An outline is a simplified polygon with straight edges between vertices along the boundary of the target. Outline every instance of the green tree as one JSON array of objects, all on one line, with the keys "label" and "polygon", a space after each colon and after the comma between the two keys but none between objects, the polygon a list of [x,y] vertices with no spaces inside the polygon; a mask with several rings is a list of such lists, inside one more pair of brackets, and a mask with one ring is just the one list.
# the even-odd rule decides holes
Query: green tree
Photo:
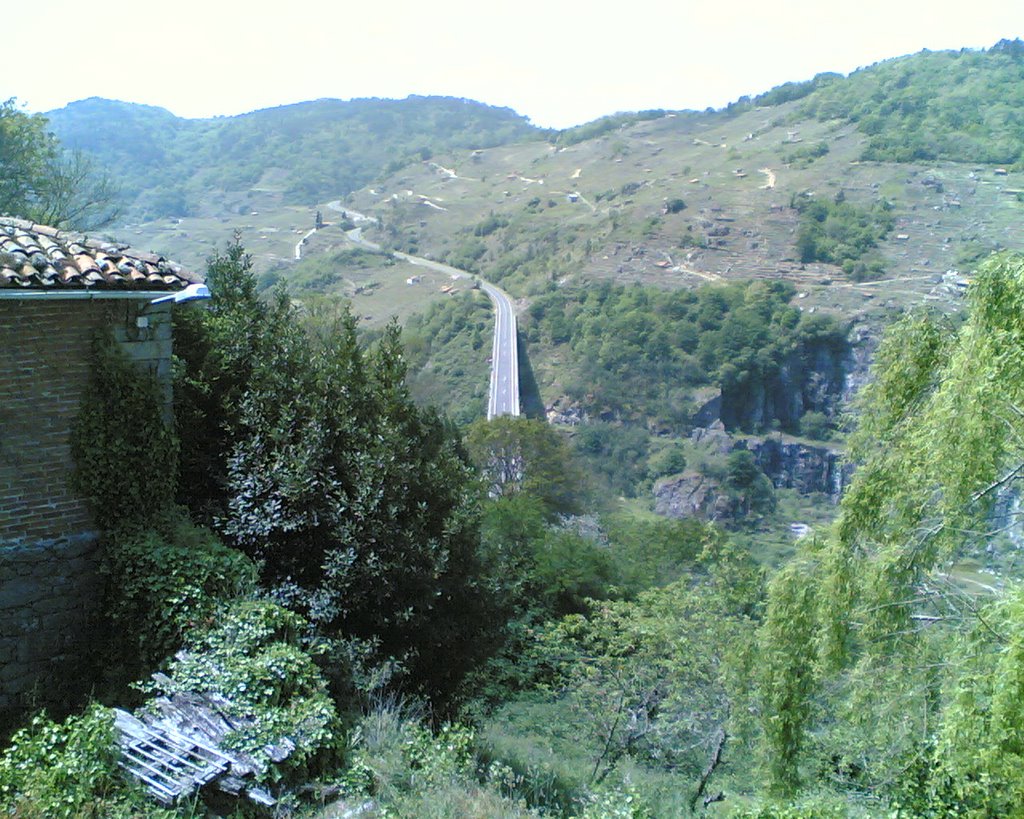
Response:
[{"label": "green tree", "polygon": [[1005,558],[989,518],[999,493],[1018,490],[1024,463],[1021,413],[1024,391],[1024,257],[1003,255],[984,264],[970,290],[966,319],[958,328],[923,316],[909,316],[891,328],[878,352],[874,380],[862,394],[858,429],[850,440],[850,455],[859,465],[830,538],[811,545],[773,581],[762,644],[769,671],[762,684],[768,759],[776,789],[792,793],[799,768],[843,786],[880,792],[906,815],[1014,816],[1024,810],[1019,738],[1021,593],[1016,582],[988,583],[962,571],[959,562],[968,557],[996,567]]},{"label": "green tree", "polygon": [[548,516],[580,512],[585,490],[584,475],[576,464],[567,443],[559,433],[543,421],[511,416],[502,416],[489,421],[479,421],[471,425],[467,433],[466,443],[471,459],[480,471],[489,497],[501,497],[524,493],[536,497],[544,503]]},{"label": "green tree", "polygon": [[[263,581],[283,601],[303,614],[332,646],[341,671],[345,646],[354,640],[367,650],[370,663],[399,662],[410,684],[433,696],[439,708],[469,667],[492,647],[495,627],[490,581],[484,576],[472,474],[457,431],[434,411],[417,408],[408,393],[398,327],[391,325],[371,352],[358,343],[355,321],[347,309],[304,327],[286,295],[279,291],[268,305],[259,301],[247,257],[237,242],[211,265],[213,300],[210,312],[186,319],[195,345],[180,371],[185,390],[179,411],[191,475],[210,465],[210,478],[197,480],[195,503],[207,510],[220,534],[261,562]],[[198,418],[188,424],[192,407]]]},{"label": "green tree", "polygon": [[114,203],[118,193],[110,177],[98,171],[93,161],[81,151],[63,152],[56,138],[48,131],[47,121],[43,116],[25,114],[13,98],[0,103],[0,213],[21,217],[56,227],[71,227],[86,230],[102,226],[116,218],[117,209]]},{"label": "green tree", "polygon": [[591,602],[584,613],[563,618],[544,633],[541,651],[559,672],[554,690],[560,691],[581,744],[592,750],[590,784],[601,783],[626,757],[652,768],[681,772],[702,791],[730,734],[737,739],[736,746],[749,739],[743,718],[750,705],[747,695],[747,666],[760,590],[757,573],[720,539],[711,541],[704,554],[708,570],[705,576],[690,576],[663,588],[645,591],[635,601]]},{"label": "green tree", "polygon": [[58,148],[55,138],[46,130],[46,120],[41,116],[27,114],[20,109],[15,99],[11,98],[0,104],[0,212],[11,215],[30,217],[40,202],[42,189],[45,184],[46,170],[58,157]]}]

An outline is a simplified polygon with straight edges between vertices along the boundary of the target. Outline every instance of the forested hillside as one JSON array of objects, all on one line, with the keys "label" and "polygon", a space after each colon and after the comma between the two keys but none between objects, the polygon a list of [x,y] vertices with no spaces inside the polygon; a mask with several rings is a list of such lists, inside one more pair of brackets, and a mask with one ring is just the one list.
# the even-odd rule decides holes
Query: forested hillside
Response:
[{"label": "forested hillside", "polygon": [[66,147],[86,151],[120,180],[126,209],[135,219],[199,214],[210,191],[240,192],[264,186],[281,193],[282,202],[308,204],[343,195],[408,162],[429,159],[433,152],[450,149],[487,147],[532,135],[536,130],[514,112],[462,99],[434,97],[411,97],[405,100],[317,100],[230,117],[201,120],[180,119],[164,109],[95,98],[80,101],[47,114],[51,129]]}]

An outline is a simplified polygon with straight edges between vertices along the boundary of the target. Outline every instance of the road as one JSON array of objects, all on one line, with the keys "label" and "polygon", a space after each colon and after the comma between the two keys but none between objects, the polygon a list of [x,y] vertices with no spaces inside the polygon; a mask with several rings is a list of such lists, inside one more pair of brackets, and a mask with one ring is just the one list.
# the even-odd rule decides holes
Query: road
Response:
[{"label": "road", "polygon": [[492,363],[490,390],[487,420],[504,415],[518,416],[520,412],[519,377],[517,338],[517,317],[510,298],[507,293],[494,285],[480,280],[480,287],[487,294],[495,308],[495,327],[492,348]]},{"label": "road", "polygon": [[[401,260],[437,271],[456,279],[465,278],[479,281],[481,290],[486,293],[495,309],[495,324],[492,345],[490,384],[487,416],[488,420],[505,415],[520,416],[520,398],[517,337],[517,318],[511,298],[504,290],[475,276],[471,273],[449,265],[394,250],[391,255]],[[345,233],[350,241],[371,250],[382,252],[380,245],[362,238],[362,228],[358,227]],[[370,218],[347,210],[348,217],[359,216],[352,220],[357,223]],[[341,207],[333,208],[335,202],[327,206],[339,211]]]}]

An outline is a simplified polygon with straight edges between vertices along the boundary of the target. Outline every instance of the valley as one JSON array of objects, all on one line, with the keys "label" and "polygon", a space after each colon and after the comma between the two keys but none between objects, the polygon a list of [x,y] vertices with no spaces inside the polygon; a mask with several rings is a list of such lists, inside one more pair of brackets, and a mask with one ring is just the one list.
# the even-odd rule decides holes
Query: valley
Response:
[{"label": "valley", "polygon": [[[0,646],[0,698],[11,739],[0,751],[0,810],[27,816],[232,816],[577,819],[846,819],[1021,815],[1024,810],[1024,591],[1020,579],[1020,496],[1024,465],[1024,43],[1004,39],[988,50],[928,51],[777,87],[718,110],[620,112],[567,130],[539,129],[514,111],[453,97],[309,101],[227,118],[184,120],[158,108],[90,98],[49,113],[46,128],[120,182],[49,200],[53,189],[0,187],[1,221],[0,278],[18,383],[32,382],[38,338],[20,300],[90,306],[98,292],[59,293],[70,258],[115,277],[181,268],[95,240],[108,235],[206,271],[210,300],[164,313],[165,384],[118,351],[122,339],[149,346],[152,316],[111,292],[117,330],[74,345],[81,373],[57,343],[52,384],[76,383],[66,462],[45,470],[37,511],[64,475],[98,529],[71,544],[21,542],[18,497],[5,500],[16,539],[0,545],[0,611],[23,635]],[[24,590],[59,575],[90,601],[82,638],[53,656],[29,649],[50,600]],[[35,667],[75,667],[78,692],[33,717],[48,692],[11,695],[1,686],[16,665],[26,692]],[[57,143],[12,101],[0,106],[0,132],[25,136],[24,177],[53,159]],[[121,776],[124,760],[140,781],[181,751],[202,762],[148,794]],[[60,227],[112,206],[120,219],[83,237],[36,223],[50,213]],[[91,211],[72,209],[91,190],[109,192]]]}]

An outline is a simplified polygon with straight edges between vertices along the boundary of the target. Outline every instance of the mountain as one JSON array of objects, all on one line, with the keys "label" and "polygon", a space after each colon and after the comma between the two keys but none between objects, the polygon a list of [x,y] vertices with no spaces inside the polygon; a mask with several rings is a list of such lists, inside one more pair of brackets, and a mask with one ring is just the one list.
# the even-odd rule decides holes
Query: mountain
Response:
[{"label": "mountain", "polygon": [[182,119],[161,108],[95,98],[80,101],[46,114],[51,128],[65,146],[88,152],[119,181],[130,213],[136,217],[181,216],[215,212],[224,202],[209,203],[210,191],[238,193],[261,188],[273,189],[285,204],[309,204],[354,190],[411,160],[427,158],[434,152],[459,147],[486,147],[535,135],[539,131],[511,110],[450,97],[412,97],[402,100],[365,99],[346,101],[325,99],[261,110],[237,116],[208,119]]},{"label": "mountain", "polygon": [[933,279],[952,269],[967,273],[984,254],[1003,247],[1021,247],[1018,228],[1024,209],[1024,45],[1014,40],[985,51],[922,53],[877,64],[846,77],[825,74],[805,83],[789,84],[714,112],[648,112],[607,118],[556,136],[488,150],[447,152],[433,164],[419,163],[350,196],[352,208],[384,216],[384,241],[474,269],[524,294],[547,282],[596,277],[674,287],[730,278],[784,278],[812,295],[831,282],[830,305],[851,312],[869,302],[912,301],[944,284]]}]

